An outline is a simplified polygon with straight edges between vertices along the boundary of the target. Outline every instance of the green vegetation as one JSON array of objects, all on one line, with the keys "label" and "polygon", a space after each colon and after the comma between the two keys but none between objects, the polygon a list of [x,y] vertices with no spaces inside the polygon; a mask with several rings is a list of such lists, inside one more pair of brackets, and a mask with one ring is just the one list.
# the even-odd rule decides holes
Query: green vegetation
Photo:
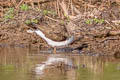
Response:
[{"label": "green vegetation", "polygon": [[31,21],[32,23],[36,23],[37,25],[38,21],[37,19],[32,19]]},{"label": "green vegetation", "polygon": [[36,11],[40,12],[42,10],[39,8],[35,8]]},{"label": "green vegetation", "polygon": [[53,11],[45,10],[43,10],[43,14],[45,15],[52,14],[50,15],[55,15],[57,14]]},{"label": "green vegetation", "polygon": [[22,4],[20,7],[20,8],[22,11],[26,11],[29,10],[29,6],[26,4]]},{"label": "green vegetation", "polygon": [[9,9],[7,13],[9,14],[13,14],[14,12],[14,8],[9,8]]},{"label": "green vegetation", "polygon": [[32,20],[27,20],[26,19],[25,24],[29,24],[33,23],[37,24],[38,22],[38,20],[36,19],[30,19]]},{"label": "green vegetation", "polygon": [[27,20],[26,19],[25,24],[31,24],[31,20]]},{"label": "green vegetation", "polygon": [[68,15],[64,14],[65,17],[68,17]]},{"label": "green vegetation", "polygon": [[88,20],[85,21],[86,24],[92,24],[92,21],[88,19]]},{"label": "green vegetation", "polygon": [[9,8],[7,12],[5,13],[4,18],[6,20],[13,19],[14,17],[14,8]]},{"label": "green vegetation", "polygon": [[5,20],[12,19],[14,18],[14,15],[12,14],[7,14],[4,16]]},{"label": "green vegetation", "polygon": [[101,19],[96,18],[92,19],[89,19],[84,22],[87,24],[98,23],[102,23],[100,24],[104,23],[104,19]]},{"label": "green vegetation", "polygon": [[99,23],[103,23],[104,21],[104,19],[99,19],[95,18],[94,21],[94,22]]}]

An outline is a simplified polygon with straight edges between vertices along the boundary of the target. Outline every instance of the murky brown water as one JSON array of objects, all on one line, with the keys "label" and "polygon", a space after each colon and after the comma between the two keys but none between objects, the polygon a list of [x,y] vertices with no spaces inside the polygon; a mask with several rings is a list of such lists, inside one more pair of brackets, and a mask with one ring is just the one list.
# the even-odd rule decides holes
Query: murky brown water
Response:
[{"label": "murky brown water", "polygon": [[85,56],[62,54],[55,54],[39,53],[39,51],[38,49],[30,48],[10,47],[0,47],[0,80],[120,80],[120,75],[119,77],[120,71],[120,59],[116,59],[113,57],[105,57]]}]

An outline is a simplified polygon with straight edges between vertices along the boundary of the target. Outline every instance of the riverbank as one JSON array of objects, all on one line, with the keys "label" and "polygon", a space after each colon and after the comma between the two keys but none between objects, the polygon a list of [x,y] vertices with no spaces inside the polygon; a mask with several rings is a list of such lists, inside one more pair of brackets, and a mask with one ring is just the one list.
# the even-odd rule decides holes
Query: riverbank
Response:
[{"label": "riverbank", "polygon": [[[120,11],[120,7],[118,3],[114,1],[112,2],[107,1],[105,2],[101,2],[103,1],[98,2],[95,0],[96,2],[92,1],[94,2],[82,1],[86,3],[86,7],[85,9],[85,4],[78,2],[79,3],[80,3],[78,6],[77,1],[73,1],[73,6],[77,9],[67,11],[67,9],[65,12],[66,7],[62,8],[59,7],[61,12],[63,12],[63,14],[57,11],[56,10],[56,9],[51,7],[52,6],[50,3],[50,7],[45,8],[37,9],[39,8],[32,9],[34,8],[29,8],[26,10],[24,10],[24,4],[19,10],[14,8],[14,7],[6,9],[7,10],[3,12],[4,14],[0,19],[0,44],[17,45],[23,45],[27,47],[36,47],[42,49],[46,48],[50,48],[46,42],[36,34],[31,34],[27,33],[27,29],[32,29],[34,26],[30,24],[32,23],[36,24],[36,27],[44,32],[46,36],[53,40],[57,41],[61,41],[64,40],[70,36],[73,35],[75,36],[75,41],[70,45],[68,46],[73,47],[79,47],[83,44],[89,45],[88,46],[88,47],[81,49],[86,52],[87,52],[103,54],[114,54],[119,53],[120,49],[120,23],[120,14],[119,16]],[[60,5],[65,5],[69,5],[64,2],[65,3]],[[78,7],[83,6],[80,8]],[[77,10],[77,11],[74,10],[78,9]],[[71,13],[73,12],[74,14]]]}]

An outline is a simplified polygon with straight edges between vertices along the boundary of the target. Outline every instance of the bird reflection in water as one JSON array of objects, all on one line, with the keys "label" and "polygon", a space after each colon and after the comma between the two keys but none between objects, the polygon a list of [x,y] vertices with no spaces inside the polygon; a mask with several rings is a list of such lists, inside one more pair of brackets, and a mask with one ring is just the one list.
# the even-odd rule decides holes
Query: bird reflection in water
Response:
[{"label": "bird reflection in water", "polygon": [[50,68],[52,66],[59,68],[62,70],[64,68],[65,70],[65,67],[69,68],[73,68],[74,67],[73,64],[72,60],[65,57],[63,57],[59,55],[51,55],[53,56],[49,56],[47,60],[41,64],[37,64],[35,68],[35,73],[38,74],[44,74],[44,70]]}]

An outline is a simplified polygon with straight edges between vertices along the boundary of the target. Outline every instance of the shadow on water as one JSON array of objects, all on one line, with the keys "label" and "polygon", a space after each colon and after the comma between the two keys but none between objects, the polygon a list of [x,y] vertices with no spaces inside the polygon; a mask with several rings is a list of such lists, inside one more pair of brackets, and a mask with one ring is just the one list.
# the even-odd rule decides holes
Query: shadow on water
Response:
[{"label": "shadow on water", "polygon": [[67,54],[45,54],[39,53],[39,50],[37,49],[32,48],[8,47],[0,47],[0,80],[119,80],[120,78],[119,73],[120,75],[120,59],[118,58],[116,59],[115,57],[111,56],[110,57],[104,56],[100,57],[96,56],[88,56],[72,55],[65,53]]}]

